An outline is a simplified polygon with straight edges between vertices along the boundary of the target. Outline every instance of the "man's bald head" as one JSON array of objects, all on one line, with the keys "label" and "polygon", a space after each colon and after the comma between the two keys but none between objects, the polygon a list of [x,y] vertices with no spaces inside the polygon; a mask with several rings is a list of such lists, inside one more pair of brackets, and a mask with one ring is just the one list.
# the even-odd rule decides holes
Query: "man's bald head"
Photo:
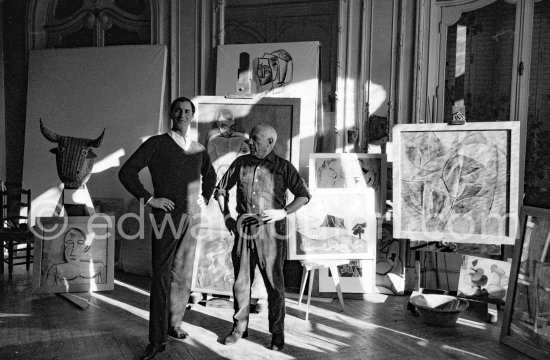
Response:
[{"label": "man's bald head", "polygon": [[272,151],[277,139],[277,133],[275,129],[271,126],[266,124],[258,124],[251,130],[250,135],[249,143],[251,154],[259,158],[264,158]]},{"label": "man's bald head", "polygon": [[277,133],[275,129],[270,125],[266,124],[258,124],[252,129],[251,134],[253,134],[256,132],[269,139],[272,139],[274,144],[276,142],[277,138]]}]

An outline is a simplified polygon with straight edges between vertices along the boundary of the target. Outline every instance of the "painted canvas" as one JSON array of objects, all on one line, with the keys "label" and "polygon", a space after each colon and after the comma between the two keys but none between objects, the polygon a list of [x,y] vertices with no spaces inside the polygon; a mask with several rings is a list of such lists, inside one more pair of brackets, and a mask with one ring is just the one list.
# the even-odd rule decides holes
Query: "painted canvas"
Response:
[{"label": "painted canvas", "polygon": [[393,128],[394,149],[394,237],[416,240],[495,244],[513,244],[517,233],[519,188],[519,122],[492,122],[488,123],[473,123],[457,126],[442,124],[402,124]]},{"label": "painted canvas", "polygon": [[[240,44],[219,45],[217,49],[216,95],[223,96],[235,94],[259,98],[301,98],[300,119],[304,119],[298,125],[300,146],[303,150],[299,155],[299,169],[303,177],[307,180],[308,155],[313,152],[319,108],[318,104],[319,82],[319,59],[320,43],[316,41],[307,42]],[[270,122],[276,118],[269,118]]]},{"label": "painted canvas", "polygon": [[[234,236],[227,230],[201,229],[197,241],[196,253],[194,265],[194,272],[192,286],[192,291],[210,294],[233,296],[232,290],[235,279],[233,264],[231,257],[231,253],[234,243]],[[252,297],[266,299],[267,294],[261,274],[256,267],[254,281],[252,285]]]},{"label": "painted canvas", "polygon": [[57,293],[110,290],[114,290],[114,217],[110,217],[103,214],[96,214],[92,216],[56,217],[46,217],[38,218],[34,230],[36,234],[35,247],[35,261],[33,273],[33,287],[36,293]]},{"label": "painted canvas", "polygon": [[509,284],[511,263],[492,259],[468,255],[463,254],[457,293],[459,297],[492,303],[499,305],[504,305]]},{"label": "painted canvas", "polygon": [[[405,288],[405,274],[404,257],[407,247],[406,241],[393,238],[392,233],[392,225],[389,223],[382,223],[382,236],[377,239],[376,254],[376,260],[350,260],[349,265],[338,266],[341,285],[343,292],[352,293],[368,293],[375,292],[384,294],[399,295],[403,295]],[[319,292],[335,292],[334,284],[331,278],[331,271],[328,269],[319,269]]]},{"label": "painted canvas", "polygon": [[374,259],[376,252],[376,215],[374,209],[374,191],[371,187],[361,191],[343,190],[335,190],[331,192],[312,192],[312,199],[295,214],[295,237],[289,237],[289,260],[318,259]]},{"label": "painted canvas", "polygon": [[403,295],[405,290],[405,260],[407,249],[407,244],[406,240],[394,238],[392,230],[393,226],[390,222],[383,222],[381,228],[382,235],[377,239],[376,258],[376,291],[379,293],[397,295]]},{"label": "painted canvas", "polygon": [[386,154],[335,153],[316,153],[310,155],[309,171],[310,187],[311,191],[320,191],[338,188],[342,189],[365,188],[373,188],[375,192],[375,210],[378,216],[385,214],[386,196],[386,187],[387,167]]},{"label": "painted canvas", "polygon": [[[346,265],[337,266],[341,289],[343,293],[373,293],[375,288],[375,264],[374,260],[350,260],[350,263]],[[336,292],[335,286],[332,277],[331,269],[326,268],[319,268],[319,292]]]},{"label": "painted canvas", "polygon": [[[277,155],[292,162],[298,170],[299,155],[301,150],[299,138],[300,118],[300,99],[292,98],[233,99],[229,99],[219,96],[200,96],[194,98],[197,107],[196,114],[196,122],[191,125],[190,133],[191,137],[204,145],[207,149],[219,180],[233,161],[238,157],[249,152],[247,144],[248,135],[254,126],[261,123],[267,123],[274,127],[277,132],[277,139],[274,151]],[[202,226],[211,229],[226,229],[218,205],[214,200],[207,207],[202,209]],[[229,197],[230,201],[229,207],[233,212],[236,206],[234,188]]]},{"label": "painted canvas", "polygon": [[524,206],[522,212],[521,237],[517,240],[514,250],[510,283],[502,325],[500,341],[536,359],[547,359],[550,351],[550,210]]}]

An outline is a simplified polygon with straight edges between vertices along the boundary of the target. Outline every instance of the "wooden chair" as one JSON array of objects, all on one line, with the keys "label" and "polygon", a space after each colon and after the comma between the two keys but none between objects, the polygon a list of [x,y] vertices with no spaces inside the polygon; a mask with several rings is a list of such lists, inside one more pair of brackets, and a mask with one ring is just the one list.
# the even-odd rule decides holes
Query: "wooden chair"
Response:
[{"label": "wooden chair", "polygon": [[30,268],[30,265],[33,261],[34,237],[29,227],[28,217],[30,213],[31,199],[31,191],[16,185],[12,186],[6,183],[2,183],[0,190],[0,243],[2,246],[0,257],[1,263],[0,274],[4,274],[4,263],[8,264],[9,279],[12,279],[13,267],[17,265],[26,265],[27,272]]}]

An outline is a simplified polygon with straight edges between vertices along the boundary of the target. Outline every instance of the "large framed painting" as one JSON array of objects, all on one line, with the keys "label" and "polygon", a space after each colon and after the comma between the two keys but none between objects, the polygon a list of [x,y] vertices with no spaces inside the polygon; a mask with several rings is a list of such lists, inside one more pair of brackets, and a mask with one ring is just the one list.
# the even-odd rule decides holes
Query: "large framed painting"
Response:
[{"label": "large framed painting", "polygon": [[387,163],[387,154],[379,154],[342,153],[317,153],[310,154],[309,167],[310,190],[319,192],[328,191],[335,189],[352,189],[373,188],[375,192],[375,211],[380,218],[385,212],[386,199]]},{"label": "large framed painting", "polygon": [[[231,255],[234,243],[234,236],[227,230],[206,229],[202,228],[199,232],[197,239],[197,245],[193,272],[192,291],[210,294],[219,295],[233,296],[232,290],[235,279],[234,270]],[[252,286],[252,298],[258,298],[267,299],[267,294],[261,274],[256,266],[254,280]]]},{"label": "large framed painting", "polygon": [[520,236],[515,245],[506,304],[500,337],[500,341],[536,359],[547,359],[550,352],[550,217],[550,209],[523,207],[521,214],[521,227]]},{"label": "large framed painting", "polygon": [[[262,98],[301,98],[299,113],[301,121],[298,125],[300,146],[304,149],[299,155],[299,162],[296,166],[307,181],[307,175],[308,155],[314,151],[318,120],[318,115],[320,111],[319,90],[319,60],[320,44],[318,41],[275,43],[235,44],[220,45],[217,49],[216,95],[223,96],[232,95]],[[268,118],[269,122],[277,121],[276,118]]]},{"label": "large framed painting", "polygon": [[400,124],[393,128],[394,149],[393,182],[394,216],[394,237],[415,240],[489,244],[514,244],[518,228],[519,170],[520,161],[519,138],[520,122],[485,122],[460,125],[434,124]]},{"label": "large framed painting", "polygon": [[103,214],[96,214],[91,216],[57,217],[39,217],[34,228],[35,236],[35,262],[33,268],[33,288],[36,293],[57,293],[114,290],[114,250],[115,246],[114,235],[114,218]]},{"label": "large framed painting", "polygon": [[334,190],[330,192],[312,192],[311,200],[291,217],[291,222],[295,222],[295,236],[289,238],[288,260],[331,259],[376,259],[377,223],[374,207],[375,192],[371,187],[361,190]]},{"label": "large framed painting", "polygon": [[[290,161],[298,170],[299,166],[300,142],[300,99],[296,98],[229,99],[222,96],[201,96],[193,98],[196,105],[196,122],[192,123],[190,131],[191,137],[206,147],[219,180],[233,161],[239,156],[249,153],[247,142],[248,135],[254,126],[263,123],[273,126],[277,132],[277,140],[273,151],[279,156]],[[218,205],[214,200],[207,207],[202,209],[202,226],[207,228],[223,230],[225,226]],[[235,206],[235,189],[229,196],[230,201],[229,208],[234,212]]]}]

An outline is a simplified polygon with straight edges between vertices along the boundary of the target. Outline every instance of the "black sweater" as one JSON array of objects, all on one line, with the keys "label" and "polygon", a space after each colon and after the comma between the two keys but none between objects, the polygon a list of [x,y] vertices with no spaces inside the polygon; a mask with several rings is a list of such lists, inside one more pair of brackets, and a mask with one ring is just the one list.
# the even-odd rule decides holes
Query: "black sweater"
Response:
[{"label": "black sweater", "polygon": [[153,195],[145,189],[139,178],[139,173],[143,168],[148,167],[152,180],[154,191],[154,197],[158,198],[163,197],[171,200],[175,203],[174,213],[187,213],[197,210],[196,205],[202,178],[202,190],[201,195],[208,199],[212,196],[216,181],[216,174],[205,147],[193,140],[188,151],[183,150],[168,134],[154,136],[145,141],[125,163],[121,168],[118,174],[120,180],[123,185],[133,196],[145,202]]}]

